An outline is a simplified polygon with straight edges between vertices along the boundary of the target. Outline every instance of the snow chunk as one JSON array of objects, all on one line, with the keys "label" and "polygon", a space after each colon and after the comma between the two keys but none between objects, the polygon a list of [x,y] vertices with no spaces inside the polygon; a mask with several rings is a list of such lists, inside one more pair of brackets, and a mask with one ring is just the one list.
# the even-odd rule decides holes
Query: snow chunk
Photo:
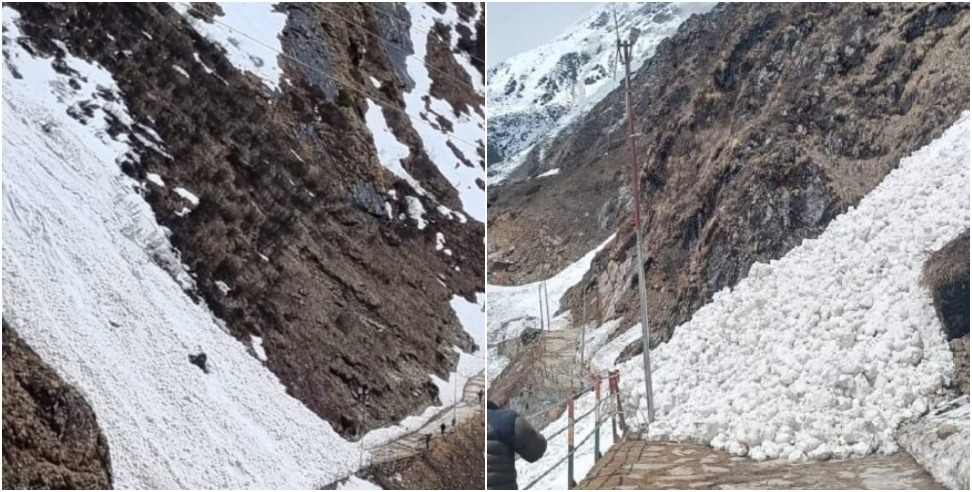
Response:
[{"label": "snow chunk", "polygon": [[258,360],[264,362],[268,361],[265,350],[263,346],[263,341],[262,337],[252,335],[250,336],[251,342],[251,346]]},{"label": "snow chunk", "polygon": [[416,221],[418,230],[422,230],[426,227],[427,223],[424,217],[425,211],[424,207],[419,199],[414,196],[409,195],[405,197],[408,209],[408,216],[412,219]]},{"label": "snow chunk", "polygon": [[214,282],[214,283],[219,290],[220,290],[223,295],[227,295],[232,289],[224,281],[218,280]]},{"label": "snow chunk", "polygon": [[165,187],[165,184],[161,176],[155,173],[146,173],[146,179],[150,182],[160,187]]},{"label": "snow chunk", "polygon": [[438,232],[436,234],[436,243],[435,247],[436,251],[440,251],[444,249],[445,241],[444,233]]},{"label": "snow chunk", "polygon": [[536,176],[536,178],[540,178],[552,176],[557,175],[561,172],[559,168],[555,168],[550,170]]},{"label": "snow chunk", "polygon": [[173,191],[177,194],[184,199],[188,201],[194,206],[198,206],[199,202],[199,198],[195,195],[186,189],[182,187],[176,187]]},{"label": "snow chunk", "polygon": [[337,486],[337,490],[384,490],[378,485],[354,475],[348,477],[348,479]]},{"label": "snow chunk", "polygon": [[178,73],[188,79],[192,79],[191,78],[188,72],[181,67],[175,64],[172,64],[171,67]]}]

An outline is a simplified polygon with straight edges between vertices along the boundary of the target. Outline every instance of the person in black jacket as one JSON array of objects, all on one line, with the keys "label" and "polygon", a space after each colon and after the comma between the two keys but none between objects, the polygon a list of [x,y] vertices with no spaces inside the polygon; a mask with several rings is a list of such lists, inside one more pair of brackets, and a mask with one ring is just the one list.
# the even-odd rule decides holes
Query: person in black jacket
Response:
[{"label": "person in black jacket", "polygon": [[487,489],[492,490],[514,490],[518,488],[515,461],[517,454],[528,462],[535,462],[545,453],[547,445],[546,439],[515,411],[509,409],[501,408],[492,401],[487,401]]}]

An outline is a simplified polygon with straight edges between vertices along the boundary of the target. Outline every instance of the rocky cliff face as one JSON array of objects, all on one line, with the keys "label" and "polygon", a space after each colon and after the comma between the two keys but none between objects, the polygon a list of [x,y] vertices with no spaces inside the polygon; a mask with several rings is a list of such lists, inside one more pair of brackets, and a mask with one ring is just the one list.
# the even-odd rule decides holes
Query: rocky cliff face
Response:
[{"label": "rocky cliff face", "polygon": [[[471,353],[476,348],[449,305],[454,296],[472,300],[483,284],[483,209],[466,196],[484,193],[482,179],[457,180],[457,168],[474,177],[485,172],[483,142],[460,134],[461,127],[483,128],[482,72],[484,9],[478,4],[436,5],[437,17],[421,20],[428,80],[421,80],[405,59],[416,51],[410,29],[418,22],[403,5],[280,4],[273,7],[281,19],[278,52],[253,33],[259,24],[241,25],[217,4],[152,4],[122,5],[15,4],[24,36],[13,41],[55,61],[68,54],[99,64],[112,73],[134,122],[117,121],[110,133],[129,137],[138,155],[117,165],[144,185],[142,192],[194,277],[186,292],[204,304],[278,376],[292,394],[347,437],[388,424],[440,400],[429,374],[447,378],[458,360],[454,346]],[[380,137],[365,116],[375,111],[387,122],[388,131],[405,149],[400,174],[383,165]],[[104,105],[111,94],[92,94],[87,105]],[[425,99],[425,108],[406,107],[410,97]],[[448,112],[433,104],[440,99],[448,102]],[[414,93],[425,82],[430,94]],[[265,54],[244,51],[248,43]],[[225,30],[221,43],[212,32]],[[429,131],[443,142],[430,142]]]},{"label": "rocky cliff face", "polygon": [[83,395],[51,369],[20,338],[14,329],[3,321],[3,489],[108,489],[112,487],[111,466],[107,441],[99,428],[97,417]]},{"label": "rocky cliff face", "polygon": [[[932,140],[968,109],[969,6],[956,4],[890,5],[813,4],[805,5],[731,4],[687,20],[633,76],[636,125],[647,280],[653,344],[664,340],[715,292],[740,280],[754,262],[777,258],[804,239],[818,234],[832,217],[852,206],[882,179],[900,158]],[[585,278],[565,295],[563,306],[576,309],[582,302],[593,303],[595,288],[606,306],[604,318],[622,317],[625,328],[637,319],[637,283],[632,266],[634,231],[631,223],[630,154],[625,141],[623,93],[617,90],[556,136],[544,153],[523,165],[560,170],[556,176],[499,185],[490,189],[489,250],[491,283],[517,283],[547,276],[590,250],[617,229],[617,238],[597,256]],[[624,356],[639,352],[635,345]]]}]

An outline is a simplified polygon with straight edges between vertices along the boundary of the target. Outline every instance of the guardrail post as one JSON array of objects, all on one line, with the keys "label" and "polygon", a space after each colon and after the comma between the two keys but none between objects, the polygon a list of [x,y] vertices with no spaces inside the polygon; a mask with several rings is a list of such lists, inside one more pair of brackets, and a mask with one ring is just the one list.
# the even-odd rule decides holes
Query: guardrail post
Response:
[{"label": "guardrail post", "polygon": [[595,418],[594,439],[594,449],[595,463],[600,460],[601,456],[600,443],[600,432],[599,432],[601,416],[600,408],[601,396],[601,378],[597,377],[595,380],[594,385],[596,401],[594,414]]},{"label": "guardrail post", "polygon": [[568,429],[567,433],[568,445],[568,489],[573,489],[576,485],[574,478],[574,399],[572,395],[568,400],[568,405],[567,409],[568,415]]},{"label": "guardrail post", "polygon": [[619,424],[622,435],[626,432],[627,427],[626,426],[624,412],[621,403],[621,398],[619,389],[620,383],[620,370],[616,370],[611,373],[614,380],[614,389],[616,405],[616,411],[618,415]]}]

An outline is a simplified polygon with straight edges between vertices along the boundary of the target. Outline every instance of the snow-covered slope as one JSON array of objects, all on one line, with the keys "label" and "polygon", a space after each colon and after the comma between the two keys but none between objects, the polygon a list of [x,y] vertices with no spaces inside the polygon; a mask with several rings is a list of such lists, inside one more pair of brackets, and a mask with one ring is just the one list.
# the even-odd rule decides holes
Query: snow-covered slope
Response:
[{"label": "snow-covered slope", "polygon": [[[139,193],[139,183],[122,174],[117,161],[134,156],[124,135],[115,141],[107,131],[109,119],[130,120],[111,75],[100,67],[67,55],[63,65],[78,72],[77,78],[54,71],[50,59],[32,57],[18,42],[4,43],[3,83],[3,316],[42,358],[88,397],[108,440],[116,488],[303,488],[324,484],[348,472],[357,457],[356,447],[340,438],[328,424],[286,393],[284,385],[225,330],[207,308],[191,301],[182,288],[192,283],[150,208]],[[3,8],[4,35],[14,40],[19,34],[16,10]],[[208,355],[209,375],[187,362],[187,356],[203,347]],[[82,112],[88,100],[100,105],[83,123],[67,114]]]},{"label": "snow-covered slope", "polygon": [[283,73],[278,63],[278,57],[282,50],[279,36],[284,27],[287,17],[284,12],[275,10],[274,3],[221,3],[220,7],[224,15],[218,18],[218,22],[204,22],[187,14],[192,4],[185,2],[173,2],[172,7],[185,17],[198,32],[224,49],[229,60],[241,71],[247,71],[256,75],[274,90],[278,89]]},{"label": "snow-covered slope", "polygon": [[[967,112],[939,138],[907,158],[860,202],[859,206],[836,218],[819,238],[806,241],[778,261],[753,266],[748,276],[733,289],[723,290],[676,331],[672,339],[653,353],[656,421],[650,428],[651,437],[698,440],[733,453],[754,458],[823,459],[897,450],[893,434],[900,423],[923,414],[940,396],[952,372],[952,361],[928,292],[919,282],[922,265],[928,254],[962,232],[969,225],[969,118]],[[622,390],[631,402],[644,409],[642,369],[637,358],[623,365]]]},{"label": "snow-covered slope", "polygon": [[517,55],[489,69],[488,105],[489,109],[488,134],[491,149],[500,156],[500,162],[489,162],[490,180],[495,183],[507,178],[534,146],[539,145],[579,116],[591,110],[596,103],[618,86],[623,75],[623,67],[617,64],[614,15],[616,11],[621,38],[634,37],[632,69],[636,69],[653,54],[659,42],[673,33],[686,17],[705,8],[663,3],[608,3],[596,6],[588,16],[569,28],[554,41]]},{"label": "snow-covered slope", "polygon": [[[969,227],[969,116],[967,112],[945,134],[907,159],[857,206],[835,219],[818,239],[806,241],[776,262],[754,265],[748,277],[731,290],[725,289],[674,332],[672,339],[652,352],[656,419],[649,431],[650,438],[696,441],[758,460],[778,458],[794,460],[839,458],[897,451],[895,436],[899,425],[923,414],[945,397],[944,386],[951,377],[952,361],[928,292],[918,283],[925,257]],[[621,389],[630,425],[637,427],[645,423],[643,370],[638,356],[621,365]],[[610,368],[624,346],[641,335],[638,324],[599,348],[591,363],[600,370]],[[519,468],[522,484],[539,475],[567,452],[559,436],[542,461]],[[534,487],[544,489],[564,488],[565,463]],[[582,454],[575,466],[575,475],[583,477],[594,463]],[[595,340],[615,327],[614,319],[590,334]],[[593,397],[589,392],[576,401],[579,409],[591,408]],[[563,417],[544,428],[548,435],[567,424]],[[583,437],[592,429],[582,421],[574,433]]]}]

